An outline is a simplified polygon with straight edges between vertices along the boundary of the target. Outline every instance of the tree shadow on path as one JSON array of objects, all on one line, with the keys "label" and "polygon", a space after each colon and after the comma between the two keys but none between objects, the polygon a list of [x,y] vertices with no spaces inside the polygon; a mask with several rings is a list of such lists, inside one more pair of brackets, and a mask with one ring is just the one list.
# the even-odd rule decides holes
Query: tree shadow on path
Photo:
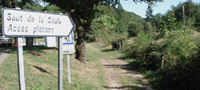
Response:
[{"label": "tree shadow on path", "polygon": [[115,87],[103,86],[104,88],[109,89],[122,90],[145,90],[145,88],[143,88],[136,86],[123,86]]}]

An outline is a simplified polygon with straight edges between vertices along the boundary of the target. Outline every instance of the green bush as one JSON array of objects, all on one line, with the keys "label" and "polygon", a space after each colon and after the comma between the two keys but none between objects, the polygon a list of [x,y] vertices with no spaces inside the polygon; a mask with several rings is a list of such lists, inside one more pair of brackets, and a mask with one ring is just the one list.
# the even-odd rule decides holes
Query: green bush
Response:
[{"label": "green bush", "polygon": [[152,80],[150,80],[153,85],[154,88],[158,90],[199,90],[200,88],[199,84],[200,80],[200,51],[199,38],[193,39],[192,35],[192,31],[183,28],[183,30],[170,31],[166,31],[166,34],[163,39],[160,39],[156,41],[153,41],[153,39],[151,35],[146,34],[142,33],[137,35],[132,44],[129,45],[126,51],[127,56],[135,59],[141,63],[141,66],[148,70],[154,71],[154,73],[149,76]]},{"label": "green bush", "polygon": [[[137,60],[142,62],[144,64],[142,65],[147,65],[148,67],[149,62],[147,62],[151,60],[145,60],[147,59],[151,59],[151,56],[152,56],[153,57],[155,56],[156,57],[158,56],[154,54],[156,53],[154,53],[153,52],[150,57],[149,55],[151,51],[153,48],[154,47],[150,46],[152,44],[153,38],[150,34],[148,34],[140,33],[140,35],[139,33],[135,39],[134,39],[132,44],[128,46],[128,47],[125,51],[127,52],[125,52],[128,57],[137,59]],[[148,55],[149,57],[147,58]],[[152,61],[154,60],[153,58]],[[152,66],[154,66],[153,64]]]},{"label": "green bush", "polygon": [[115,18],[105,14],[104,15],[100,15],[100,16],[96,18],[92,21],[90,29],[89,34],[87,34],[87,37],[90,37],[90,39],[94,39],[96,41],[103,42],[107,44],[111,44],[112,42],[113,41],[114,41],[116,35],[115,32],[116,34],[115,30],[118,23],[118,22]]},{"label": "green bush", "polygon": [[144,32],[144,25],[140,23],[136,22],[131,22],[133,23],[129,23],[128,31],[129,37],[133,37],[137,35],[139,33]]},{"label": "green bush", "polygon": [[162,53],[153,51],[153,52],[150,53],[147,57],[145,61],[147,64],[145,65],[147,65],[149,69],[153,69],[154,70],[159,68],[160,66],[160,62],[162,59]]},{"label": "green bush", "polygon": [[199,90],[200,88],[199,84],[200,80],[200,61],[198,60],[190,60],[192,61],[186,64],[182,64],[180,63],[175,66],[171,66],[171,68],[169,69],[160,69],[158,74],[153,77],[162,77],[160,78],[155,81],[154,82],[158,83],[153,86],[158,90]]},{"label": "green bush", "polygon": [[163,50],[160,51],[163,51],[162,64],[162,68],[158,69],[157,70],[158,74],[154,75],[154,79],[155,77],[159,77],[161,78],[157,78],[154,82],[154,87],[158,90],[199,90],[200,88],[198,84],[199,84],[200,80],[200,62],[198,54],[199,56],[200,54],[200,47],[196,45],[198,44],[192,39],[192,34],[190,30],[185,29],[183,30],[179,30],[175,31],[167,32],[163,42],[164,43]]},{"label": "green bush", "polygon": [[143,57],[146,57],[144,61],[145,63],[146,68],[151,70],[155,70],[160,68],[161,66],[161,64],[163,53],[162,54],[164,44],[161,44],[164,42],[159,42],[155,41],[157,42],[153,42],[149,44],[147,48],[147,53],[146,51],[147,55]]},{"label": "green bush", "polygon": [[179,30],[175,31],[167,32],[167,34],[164,38],[165,45],[166,47],[164,49],[164,53],[163,51],[164,55],[163,64],[162,66],[168,68],[170,68],[170,66],[177,65],[179,63],[183,64],[188,63],[189,63],[192,58],[197,54],[197,46],[193,40],[192,37],[191,31],[186,29],[187,30]]},{"label": "green bush", "polygon": [[153,70],[159,69],[161,66],[161,64],[163,53],[164,48],[165,44],[163,40],[153,41],[153,37],[149,34],[140,33],[140,35],[139,33],[135,39],[134,39],[132,44],[128,46],[128,47],[126,51],[126,55],[131,58],[135,58],[136,60],[141,62],[145,68]]}]

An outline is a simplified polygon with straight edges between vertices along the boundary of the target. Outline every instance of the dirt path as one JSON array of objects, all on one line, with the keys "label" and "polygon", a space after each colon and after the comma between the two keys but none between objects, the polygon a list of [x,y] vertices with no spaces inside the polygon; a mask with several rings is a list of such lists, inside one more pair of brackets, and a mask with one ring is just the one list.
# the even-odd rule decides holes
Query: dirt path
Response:
[{"label": "dirt path", "polygon": [[0,66],[3,62],[9,55],[10,50],[3,47],[0,47]]},{"label": "dirt path", "polygon": [[[104,76],[106,80],[107,83],[104,85],[103,86],[105,89],[110,90],[153,90],[150,85],[148,81],[139,73],[138,72],[133,70],[129,63],[128,63],[123,60],[117,58],[119,57],[111,56],[109,55],[96,48],[91,45],[87,45],[87,47],[89,47],[98,52],[104,53],[101,59],[100,60],[104,70]],[[122,80],[126,80],[125,82],[129,83],[127,84],[129,85],[124,84]]]},{"label": "dirt path", "polygon": [[[105,75],[106,78],[108,82],[108,85],[104,87],[110,90],[153,90],[150,85],[148,81],[139,73],[135,71],[130,71],[130,67],[128,63],[122,60],[118,59],[117,60],[114,56],[113,58],[105,58],[101,59],[101,62],[104,67]],[[133,85],[127,85],[129,86],[121,84],[121,78],[126,78],[128,77],[132,77],[134,80],[132,84]]]}]

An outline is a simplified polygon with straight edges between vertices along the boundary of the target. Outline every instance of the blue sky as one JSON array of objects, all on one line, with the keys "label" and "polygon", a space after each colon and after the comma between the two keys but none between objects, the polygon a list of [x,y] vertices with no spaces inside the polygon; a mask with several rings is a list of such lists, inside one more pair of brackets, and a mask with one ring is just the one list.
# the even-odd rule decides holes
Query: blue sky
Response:
[{"label": "blue sky", "polygon": [[[145,17],[147,6],[149,6],[145,3],[134,3],[133,0],[120,0],[121,3],[123,8],[127,11],[136,13],[136,14],[141,16],[141,17],[145,18],[146,16]],[[165,13],[169,10],[170,10],[172,5],[176,6],[177,5],[181,2],[185,2],[187,0],[164,0],[164,2],[160,2],[156,3],[154,7],[153,8],[153,13],[154,15],[158,13],[164,14]],[[200,0],[192,0],[193,2],[200,3]]]}]

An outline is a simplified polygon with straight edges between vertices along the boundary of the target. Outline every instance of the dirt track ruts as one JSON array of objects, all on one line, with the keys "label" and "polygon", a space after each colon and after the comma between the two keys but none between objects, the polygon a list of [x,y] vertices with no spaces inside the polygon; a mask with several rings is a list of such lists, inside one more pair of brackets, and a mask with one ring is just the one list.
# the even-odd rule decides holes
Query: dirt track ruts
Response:
[{"label": "dirt track ruts", "polygon": [[[128,62],[127,62],[123,60],[117,58],[119,57],[111,56],[105,54],[105,56],[102,56],[102,58],[100,60],[104,70],[104,78],[107,80],[104,80],[108,83],[105,85],[103,85],[105,89],[112,90],[135,90],[134,87],[138,87],[141,89],[135,89],[138,90],[153,90],[147,79],[145,79],[143,75],[136,71],[132,69],[130,71],[130,67],[131,67]],[[123,86],[120,81],[122,77],[131,77],[133,78],[135,83],[133,85],[127,86]],[[87,44],[87,46],[98,52],[105,53],[100,50],[96,48],[91,45]]]}]

